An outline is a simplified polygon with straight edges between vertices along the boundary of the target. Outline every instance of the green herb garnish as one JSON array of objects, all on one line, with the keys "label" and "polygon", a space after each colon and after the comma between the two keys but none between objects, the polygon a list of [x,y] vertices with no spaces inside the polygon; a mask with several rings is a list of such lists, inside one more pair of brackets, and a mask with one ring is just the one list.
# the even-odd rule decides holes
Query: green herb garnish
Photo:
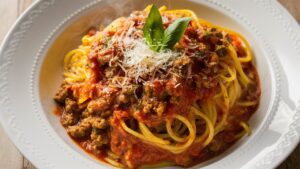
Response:
[{"label": "green herb garnish", "polygon": [[166,49],[172,49],[176,43],[180,40],[184,33],[190,21],[190,18],[186,18],[188,17],[178,19],[171,24],[166,30],[164,30],[161,15],[158,9],[155,5],[153,5],[150,11],[143,29],[144,36],[147,42],[151,49],[158,52],[158,51]]},{"label": "green herb garnish", "polygon": [[159,11],[157,7],[153,5],[148,16],[145,24],[143,29],[144,37],[145,37],[148,44],[149,45],[150,45],[152,50],[157,51],[159,51],[162,43],[163,42],[164,32],[162,20],[162,18]]}]

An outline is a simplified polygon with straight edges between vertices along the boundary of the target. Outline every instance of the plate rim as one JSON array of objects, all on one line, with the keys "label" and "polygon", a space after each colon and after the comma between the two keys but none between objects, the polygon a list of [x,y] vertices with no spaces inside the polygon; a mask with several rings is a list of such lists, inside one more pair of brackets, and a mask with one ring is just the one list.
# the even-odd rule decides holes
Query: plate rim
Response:
[{"label": "plate rim", "polygon": [[[34,2],[16,21],[13,25],[9,31],[6,35],[0,47],[0,52],[1,55],[0,58],[1,61],[3,56],[2,54],[4,51],[4,47],[7,46],[8,40],[12,35],[17,28],[18,25],[19,27],[21,23],[30,11],[39,5],[41,3],[46,2],[48,1],[37,0],[39,1]],[[4,119],[0,118],[0,122],[1,122],[5,132],[9,137],[17,148],[22,152],[22,149],[19,149],[18,143],[17,139],[14,139],[13,136],[10,135],[10,133],[7,133],[8,130],[4,124]],[[275,1],[271,3],[276,3],[278,8],[279,6],[283,8],[282,11],[285,11],[284,18],[287,17],[293,22],[294,26],[296,25],[299,26],[295,20],[288,11],[284,8],[276,1]],[[294,149],[297,144],[289,145],[294,147],[287,153],[289,154]],[[300,114],[300,110],[299,109],[295,110],[297,111],[296,114]],[[299,143],[300,139],[299,137],[298,137],[296,142]],[[280,160],[278,163],[282,162],[285,158],[281,158],[281,162]],[[56,1],[54,0],[49,0],[50,3]],[[209,1],[213,2],[213,0],[207,0],[205,1]],[[300,32],[300,31],[297,30],[296,32]],[[300,104],[297,104],[297,108],[299,105]],[[3,110],[3,108],[0,109],[1,110]],[[300,57],[300,52],[299,55]],[[1,83],[1,79],[0,81]],[[276,165],[278,165],[277,163]]]}]

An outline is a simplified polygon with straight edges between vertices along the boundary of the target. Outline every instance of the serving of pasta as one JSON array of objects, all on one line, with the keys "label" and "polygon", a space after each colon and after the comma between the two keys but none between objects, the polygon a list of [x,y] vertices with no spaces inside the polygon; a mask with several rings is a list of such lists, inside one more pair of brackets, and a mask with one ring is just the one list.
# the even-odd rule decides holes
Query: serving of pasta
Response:
[{"label": "serving of pasta", "polygon": [[169,10],[164,6],[158,9],[155,5],[150,5],[142,11],[134,11],[127,17],[118,18],[106,27],[91,28],[82,39],[82,44],[77,48],[68,52],[64,59],[64,80],[54,99],[59,105],[61,122],[70,136],[74,140],[86,151],[106,162],[118,168],[158,167],[175,165],[186,167],[198,164],[222,153],[242,137],[252,133],[248,121],[258,108],[261,92],[259,77],[253,62],[254,57],[249,44],[243,36],[229,29],[215,25],[203,19],[197,17],[193,11],[187,9]]}]

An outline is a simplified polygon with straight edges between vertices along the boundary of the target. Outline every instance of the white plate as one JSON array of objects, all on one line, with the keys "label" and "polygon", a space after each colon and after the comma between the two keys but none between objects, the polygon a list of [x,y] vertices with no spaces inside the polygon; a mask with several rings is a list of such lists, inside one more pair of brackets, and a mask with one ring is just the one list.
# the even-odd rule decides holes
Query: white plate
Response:
[{"label": "white plate", "polygon": [[[20,17],[7,36],[1,48],[0,57],[0,120],[10,138],[20,150],[36,167],[46,169],[82,169],[107,168],[107,165],[94,159],[85,153],[72,142],[61,126],[57,117],[53,115],[54,103],[52,99],[61,81],[63,55],[69,50],[79,44],[80,38],[91,25],[106,24],[118,16],[127,15],[131,10],[140,9],[152,1],[145,0],[43,0],[35,3]],[[256,64],[262,81],[262,99],[258,112],[250,119],[250,124],[253,131],[253,135],[240,141],[227,151],[216,158],[192,168],[218,169],[261,168],[261,169],[272,168],[279,164],[295,147],[299,143],[300,127],[300,77],[300,30],[294,19],[275,0],[250,0],[246,1],[226,0],[161,0],[158,4],[164,4],[171,8],[186,8],[194,10],[199,16],[213,22],[236,30],[246,36],[251,45],[256,57]]]}]

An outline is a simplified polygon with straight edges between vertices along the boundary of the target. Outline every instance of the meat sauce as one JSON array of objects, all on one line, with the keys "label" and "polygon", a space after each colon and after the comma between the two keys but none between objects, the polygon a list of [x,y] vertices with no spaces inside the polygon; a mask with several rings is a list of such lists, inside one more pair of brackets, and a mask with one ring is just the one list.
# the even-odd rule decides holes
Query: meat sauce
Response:
[{"label": "meat sauce", "polygon": [[[258,105],[247,107],[247,108],[236,105],[231,108],[230,112],[231,112],[228,123],[228,129],[216,135],[212,143],[207,147],[203,149],[202,143],[195,143],[188,149],[184,152],[180,154],[173,154],[160,148],[147,144],[124,131],[120,124],[120,120],[128,118],[131,115],[126,111],[115,112],[113,116],[109,119],[110,129],[110,147],[106,147],[119,155],[124,155],[127,160],[131,161],[132,165],[136,166],[156,164],[162,161],[166,161],[175,162],[180,165],[187,166],[192,166],[218,155],[232,146],[237,140],[235,136],[243,130],[238,124],[237,121],[247,121],[256,110],[258,106]],[[247,97],[252,100],[258,100],[260,95],[259,81],[257,73],[251,64],[247,65],[248,75],[252,74],[253,79],[255,83],[251,84],[253,90],[241,97],[241,99],[245,99],[242,97]],[[102,161],[107,156],[105,152],[101,151],[95,151],[95,149],[91,148],[91,141],[88,139],[76,139],[71,137],[78,145],[88,153],[92,154],[95,157]],[[178,106],[169,106],[168,111],[170,116],[172,116],[172,112],[177,111],[180,109],[185,109],[186,105],[190,105],[197,98],[193,93],[188,93],[185,97],[184,102]],[[150,126],[154,126],[160,123],[162,118],[160,119],[156,116],[146,115],[142,113],[137,113],[137,119]],[[57,116],[62,116],[64,110],[58,106],[54,112]],[[162,91],[161,86],[158,85],[157,91]],[[125,159],[122,163],[126,163]]]},{"label": "meat sauce", "polygon": [[[259,78],[255,68],[252,63],[243,63],[242,66],[245,73],[253,81],[249,85],[247,91],[242,93],[238,101],[258,101],[252,106],[245,107],[235,104],[230,109],[226,124],[226,129],[217,134],[208,146],[203,147],[203,142],[195,143],[179,154],[175,154],[143,141],[126,132],[121,126],[120,121],[132,122],[135,127],[138,120],[151,129],[165,124],[166,119],[173,119],[173,115],[178,114],[187,118],[190,107],[195,103],[210,100],[220,91],[217,79],[221,70],[218,66],[219,60],[225,57],[226,51],[221,50],[231,41],[237,50],[238,57],[244,57],[245,53],[238,39],[232,34],[229,39],[216,29],[206,29],[199,31],[195,31],[190,24],[185,33],[184,37],[178,44],[186,55],[177,58],[168,69],[172,70],[174,74],[162,71],[158,77],[145,76],[138,79],[129,78],[128,83],[120,88],[115,86],[114,80],[121,81],[125,79],[125,73],[121,67],[110,62],[115,57],[123,58],[122,52],[116,47],[108,48],[105,41],[93,42],[88,59],[91,76],[86,82],[75,84],[64,84],[56,95],[55,100],[59,105],[55,112],[60,118],[62,124],[66,129],[71,138],[83,149],[104,162],[109,150],[120,157],[119,162],[128,167],[137,168],[141,166],[155,164],[166,161],[185,167],[192,166],[209,159],[225,151],[238,140],[236,136],[244,130],[238,122],[242,121],[247,122],[258,106],[261,92]],[[138,20],[140,13],[132,13],[128,20],[134,21],[136,27],[141,27],[143,23]],[[194,49],[188,49],[191,42],[200,43],[199,47]],[[106,36],[110,37],[123,32],[109,32]],[[85,99],[82,103],[78,103],[78,98],[82,98],[83,95]],[[202,133],[204,128],[204,124],[198,132]],[[94,35],[96,31],[90,31],[89,35]],[[204,30],[211,33],[208,35],[204,34]],[[104,48],[104,51],[99,51],[100,47]],[[125,26],[121,24],[120,31]],[[171,16],[170,22],[174,20]],[[171,23],[165,23],[166,26]],[[135,36],[139,36],[138,32]]]}]

